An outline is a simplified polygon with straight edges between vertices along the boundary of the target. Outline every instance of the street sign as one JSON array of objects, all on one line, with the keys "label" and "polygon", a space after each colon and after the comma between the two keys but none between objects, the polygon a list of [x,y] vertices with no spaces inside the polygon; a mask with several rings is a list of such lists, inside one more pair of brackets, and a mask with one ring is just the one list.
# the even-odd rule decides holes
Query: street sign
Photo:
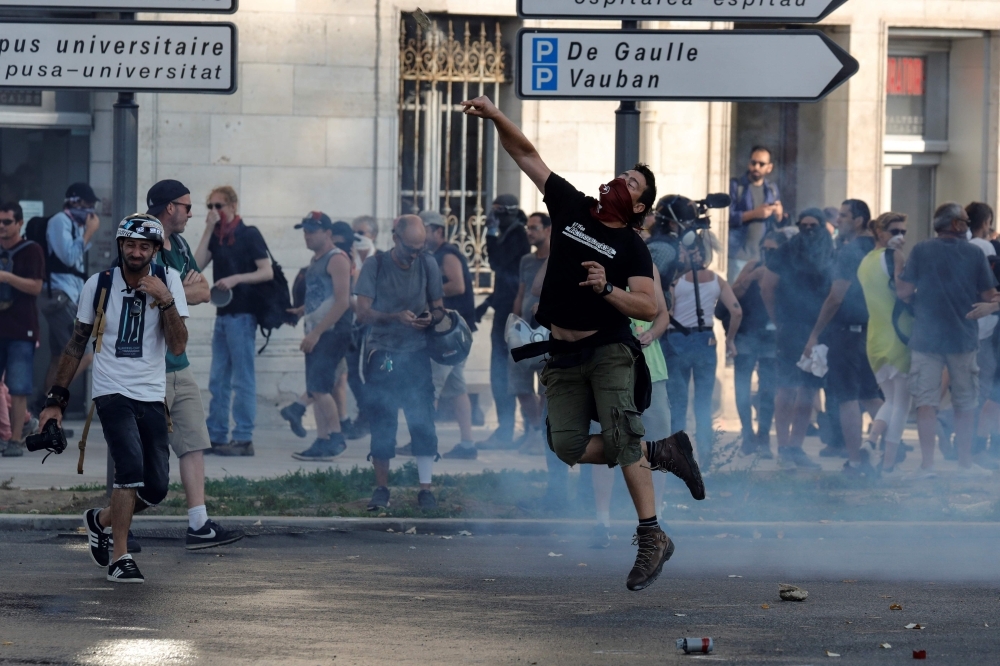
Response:
[{"label": "street sign", "polygon": [[[516,93],[520,99],[575,99],[711,101],[819,101],[858,71],[858,62],[822,32],[814,30],[680,31],[521,29],[517,36]],[[745,65],[752,60],[752,74]]]},{"label": "street sign", "polygon": [[0,0],[0,8],[15,8],[39,10],[56,10],[80,12],[91,11],[166,12],[229,13],[237,12],[238,0],[32,0]]},{"label": "street sign", "polygon": [[27,89],[75,89],[143,92],[234,93],[237,85],[237,30],[235,24],[219,22],[188,22],[36,21],[5,19],[0,21],[0,87]]},{"label": "street sign", "polygon": [[517,10],[520,17],[527,18],[633,20],[690,20],[779,23],[783,22],[810,23],[820,21],[848,0],[518,0]]}]

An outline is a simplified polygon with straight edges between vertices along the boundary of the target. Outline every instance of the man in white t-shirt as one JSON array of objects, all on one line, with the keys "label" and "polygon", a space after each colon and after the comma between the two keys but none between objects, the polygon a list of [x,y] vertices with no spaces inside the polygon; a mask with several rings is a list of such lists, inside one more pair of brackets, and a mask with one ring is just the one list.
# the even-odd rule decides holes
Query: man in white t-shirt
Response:
[{"label": "man in white t-shirt", "polygon": [[[183,287],[178,273],[151,263],[163,244],[163,225],[153,216],[138,213],[123,220],[117,232],[119,261],[116,267],[90,277],[82,291],[73,334],[60,359],[56,379],[39,419],[42,425],[53,419],[60,424],[69,396],[68,387],[93,333],[96,337],[92,393],[115,468],[114,487],[109,507],[89,510],[84,515],[91,557],[98,566],[108,567],[107,579],[112,582],[141,583],[145,580],[127,550],[127,535],[133,514],[160,503],[166,496],[169,478],[168,419],[164,405],[166,384],[165,357],[167,350],[176,355],[184,353],[188,337],[184,319],[189,315]],[[113,536],[113,557],[108,552]]]}]

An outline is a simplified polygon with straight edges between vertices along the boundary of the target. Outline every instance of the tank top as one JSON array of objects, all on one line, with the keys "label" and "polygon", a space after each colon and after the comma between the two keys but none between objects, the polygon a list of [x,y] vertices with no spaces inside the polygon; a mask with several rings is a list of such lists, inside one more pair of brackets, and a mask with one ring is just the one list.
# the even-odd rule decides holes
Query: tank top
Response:
[{"label": "tank top", "polygon": [[[674,318],[682,325],[688,328],[696,328],[698,324],[697,309],[693,282],[688,281],[685,275],[678,280],[674,288]],[[699,292],[704,324],[706,328],[711,329],[714,325],[714,311],[721,294],[721,288],[717,274],[712,281],[699,284]]]},{"label": "tank top", "polygon": [[328,272],[328,265],[333,256],[344,253],[338,248],[334,248],[320,257],[312,260],[305,273],[305,303],[304,329],[307,334],[312,331],[332,308],[334,303],[334,289],[332,279]]},{"label": "tank top", "polygon": [[[892,315],[897,296],[889,286],[889,274],[884,258],[885,248],[878,248],[869,253],[862,261],[858,270],[858,276],[864,295],[869,315],[867,334],[867,355],[873,372],[877,374],[885,365],[890,365],[903,374],[910,371],[910,350],[899,338],[893,326]],[[905,313],[898,323],[904,334],[911,334],[913,325],[913,317]]]},{"label": "tank top", "polygon": [[[668,371],[661,345],[658,340],[654,340],[649,346],[643,348],[643,352],[646,363],[650,373],[650,381],[654,383],[668,380]],[[631,326],[633,334],[638,337],[651,327],[651,323],[635,319],[631,319]]]},{"label": "tank top", "polygon": [[466,256],[454,244],[443,243],[434,254],[443,275],[443,263],[445,255],[451,254],[457,257],[461,263],[463,277],[466,288],[464,293],[454,296],[447,296],[443,298],[443,306],[447,309],[455,310],[462,316],[472,331],[476,331],[475,312],[474,285]]}]

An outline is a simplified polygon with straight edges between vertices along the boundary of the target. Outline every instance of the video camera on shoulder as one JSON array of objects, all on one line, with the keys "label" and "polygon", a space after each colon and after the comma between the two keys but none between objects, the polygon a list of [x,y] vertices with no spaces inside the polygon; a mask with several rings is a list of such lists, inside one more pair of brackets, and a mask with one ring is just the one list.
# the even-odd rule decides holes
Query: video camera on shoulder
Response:
[{"label": "video camera on shoulder", "polygon": [[695,201],[680,195],[669,195],[661,198],[655,209],[655,217],[659,233],[664,235],[667,242],[675,247],[676,256],[670,271],[662,276],[664,284],[672,284],[681,268],[680,255],[680,248],[690,249],[697,245],[703,232],[711,228],[711,221],[708,210],[727,208],[731,205],[731,197],[724,193],[709,194],[704,200]]},{"label": "video camera on shoulder", "polygon": [[45,450],[49,452],[43,459],[43,464],[46,458],[53,453],[60,454],[67,448],[67,441],[64,432],[55,419],[49,419],[44,425],[38,434],[31,435],[26,438],[25,443],[27,450],[32,452],[36,451]]}]

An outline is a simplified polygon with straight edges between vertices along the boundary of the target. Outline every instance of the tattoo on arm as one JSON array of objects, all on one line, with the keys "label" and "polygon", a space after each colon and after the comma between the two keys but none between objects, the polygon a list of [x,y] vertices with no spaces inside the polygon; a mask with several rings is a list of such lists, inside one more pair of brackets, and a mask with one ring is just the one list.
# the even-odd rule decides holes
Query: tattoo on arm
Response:
[{"label": "tattoo on arm", "polygon": [[161,312],[161,325],[163,329],[168,350],[175,355],[180,355],[185,351],[188,338],[188,332],[184,320],[178,313],[176,306]]},{"label": "tattoo on arm", "polygon": [[94,328],[93,324],[86,324],[77,320],[74,325],[74,329],[71,337],[61,355],[54,384],[59,386],[68,387],[75,375],[81,361],[86,352],[86,348]]}]

